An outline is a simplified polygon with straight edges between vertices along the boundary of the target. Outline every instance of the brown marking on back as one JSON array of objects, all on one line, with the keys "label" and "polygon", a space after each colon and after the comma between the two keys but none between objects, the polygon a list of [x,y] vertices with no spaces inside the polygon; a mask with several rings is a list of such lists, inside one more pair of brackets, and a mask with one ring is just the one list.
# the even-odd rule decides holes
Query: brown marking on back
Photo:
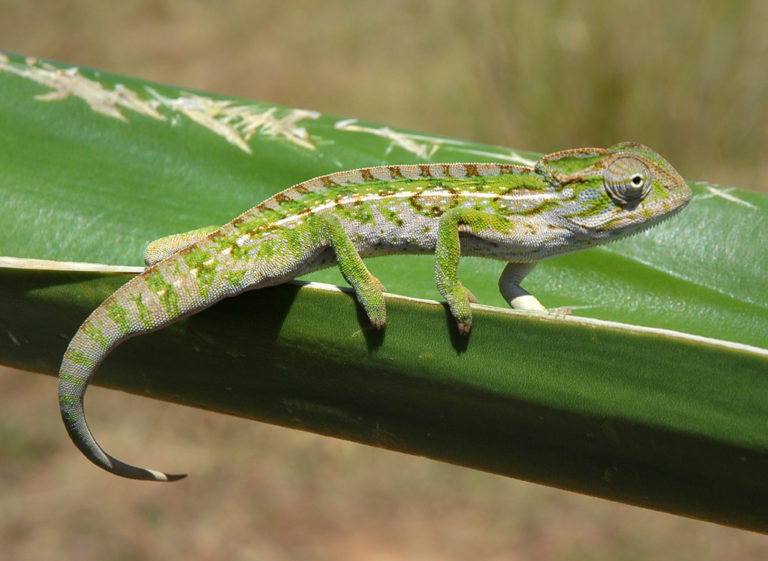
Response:
[{"label": "brown marking on back", "polygon": [[465,172],[465,176],[468,177],[476,177],[480,175],[478,171],[478,168],[476,164],[465,164],[464,166]]},{"label": "brown marking on back", "polygon": [[286,191],[284,191],[274,195],[274,199],[277,203],[282,204],[291,200],[290,196],[288,195]]},{"label": "brown marking on back", "polygon": [[513,174],[523,172],[531,172],[534,168],[527,166],[518,165],[512,164],[495,164],[498,168],[498,172],[500,175],[505,174]]},{"label": "brown marking on back", "polygon": [[390,172],[390,177],[393,179],[401,178],[403,177],[402,172],[399,166],[388,166],[389,174]]},{"label": "brown marking on back", "polygon": [[432,177],[431,170],[431,166],[422,164],[418,166],[419,170],[419,174],[421,177],[430,178]]},{"label": "brown marking on back", "polygon": [[320,179],[324,187],[333,187],[338,185],[331,177],[326,175],[327,176],[322,176]]},{"label": "brown marking on back", "polygon": [[360,170],[361,175],[364,181],[372,181],[375,179],[370,169],[366,168]]}]

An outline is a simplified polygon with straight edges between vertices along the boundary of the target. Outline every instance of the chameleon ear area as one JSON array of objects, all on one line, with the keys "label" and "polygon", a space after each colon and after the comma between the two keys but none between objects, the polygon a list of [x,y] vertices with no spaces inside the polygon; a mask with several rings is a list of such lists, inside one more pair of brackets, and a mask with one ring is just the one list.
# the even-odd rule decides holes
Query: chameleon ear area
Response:
[{"label": "chameleon ear area", "polygon": [[566,177],[584,170],[595,164],[602,158],[610,153],[609,150],[598,148],[580,148],[578,149],[566,150],[553,153],[543,157],[535,164],[535,171],[546,179],[551,184],[555,184],[561,182],[562,178]]}]

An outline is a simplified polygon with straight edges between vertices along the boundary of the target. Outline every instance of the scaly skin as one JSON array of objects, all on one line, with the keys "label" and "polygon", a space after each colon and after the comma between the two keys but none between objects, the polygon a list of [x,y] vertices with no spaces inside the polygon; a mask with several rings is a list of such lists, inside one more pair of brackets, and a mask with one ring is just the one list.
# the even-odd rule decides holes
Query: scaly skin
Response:
[{"label": "scaly skin", "polygon": [[539,260],[576,251],[623,237],[656,224],[683,208],[691,199],[691,191],[679,175],[664,159],[642,144],[622,143],[607,149],[587,148],[558,152],[542,158],[533,168],[503,164],[436,164],[374,167],[336,173],[304,181],[274,196],[219,229],[209,228],[162,239],[150,245],[145,256],[148,269],[122,286],[88,317],[70,342],[60,368],[59,395],[62,416],[71,439],[90,460],[107,471],[129,478],[170,481],[184,477],[131,466],[109,456],[95,441],[86,424],[83,406],[84,391],[100,363],[115,346],[129,337],[153,331],[243,291],[280,284],[305,273],[337,263],[374,327],[383,328],[387,320],[382,285],[367,269],[361,258],[396,253],[435,253],[436,282],[440,292],[447,301],[461,333],[469,333],[472,324],[471,295],[456,278],[460,254],[489,257],[509,262],[499,282],[501,292],[514,309],[544,310],[543,306],[519,284]]}]

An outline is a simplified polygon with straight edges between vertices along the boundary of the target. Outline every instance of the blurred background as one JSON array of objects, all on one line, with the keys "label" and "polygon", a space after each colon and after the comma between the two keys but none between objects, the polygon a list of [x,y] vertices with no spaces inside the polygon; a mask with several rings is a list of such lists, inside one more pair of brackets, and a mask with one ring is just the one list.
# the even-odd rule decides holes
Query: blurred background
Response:
[{"label": "blurred background", "polygon": [[[622,140],[638,140],[664,154],[685,177],[768,192],[768,9],[768,2],[491,1],[423,0],[360,1],[130,0],[114,3],[92,0],[0,0],[0,50],[42,57],[176,85],[543,153],[583,145],[606,146]],[[87,464],[66,437],[58,419],[54,379],[2,369],[0,377],[0,559],[130,559],[343,560],[438,559],[687,560],[768,558],[768,538],[331,439],[155,402],[96,388],[89,390],[89,415],[99,438],[117,455],[136,463],[189,469],[193,477],[176,485],[147,485],[116,479]]]},{"label": "blurred background", "polygon": [[601,1],[492,1],[424,0],[289,2],[224,0],[214,3],[198,0],[124,0],[116,4],[89,0],[0,0],[0,48],[211,92],[317,110],[322,112],[543,153],[583,145],[606,146],[625,139],[646,143],[665,156],[688,178],[767,191],[768,173],[768,3],[761,1],[657,2]]}]

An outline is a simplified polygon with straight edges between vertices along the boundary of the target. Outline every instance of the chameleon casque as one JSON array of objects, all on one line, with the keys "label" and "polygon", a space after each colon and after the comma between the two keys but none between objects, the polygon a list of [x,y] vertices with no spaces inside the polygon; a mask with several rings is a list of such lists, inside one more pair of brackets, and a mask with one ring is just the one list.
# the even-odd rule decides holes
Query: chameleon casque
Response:
[{"label": "chameleon casque", "polygon": [[338,172],[305,181],[275,195],[220,228],[207,228],[164,238],[149,245],[145,257],[147,268],[112,294],[84,321],[67,348],[59,373],[59,398],[62,417],[70,437],[89,460],[107,471],[127,478],[170,481],[185,477],[132,466],[111,457],[97,444],[86,423],[83,404],[86,388],[102,360],[124,339],[156,330],[243,291],[277,285],[311,271],[337,264],[374,328],[383,328],[386,322],[384,287],[367,269],[361,258],[397,253],[434,254],[436,283],[463,335],[471,331],[473,295],[456,278],[460,253],[508,261],[499,281],[501,293],[513,308],[546,311],[539,301],[519,284],[540,260],[580,250],[621,238],[656,224],[682,209],[691,199],[691,189],[665,159],[641,144],[624,142],[607,149],[583,148],[558,152],[542,157],[533,167],[491,163],[468,163],[385,166]]}]

